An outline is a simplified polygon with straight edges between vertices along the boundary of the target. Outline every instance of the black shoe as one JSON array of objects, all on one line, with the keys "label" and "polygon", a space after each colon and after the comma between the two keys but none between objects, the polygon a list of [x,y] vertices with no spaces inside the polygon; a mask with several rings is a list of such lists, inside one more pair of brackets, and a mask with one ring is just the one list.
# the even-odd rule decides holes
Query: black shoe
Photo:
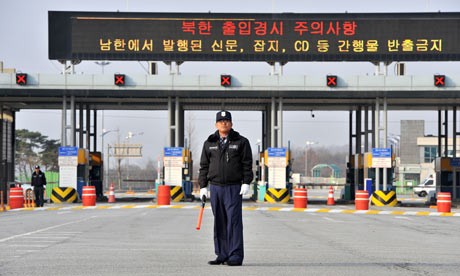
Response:
[{"label": "black shoe", "polygon": [[216,260],[212,260],[207,263],[210,265],[219,265],[224,263],[226,261],[223,261],[219,259],[214,259]]},{"label": "black shoe", "polygon": [[240,261],[233,261],[229,260],[228,262],[227,260],[227,265],[230,266],[241,266],[242,264],[242,262]]}]

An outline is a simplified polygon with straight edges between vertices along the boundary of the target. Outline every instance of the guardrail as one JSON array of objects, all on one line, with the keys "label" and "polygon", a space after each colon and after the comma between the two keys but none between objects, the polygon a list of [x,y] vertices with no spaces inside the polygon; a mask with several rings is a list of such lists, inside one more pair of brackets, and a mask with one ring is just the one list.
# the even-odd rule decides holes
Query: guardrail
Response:
[{"label": "guardrail", "polygon": [[155,187],[155,180],[147,179],[148,180],[142,179],[123,179],[122,182],[121,189],[123,190],[139,192],[147,192],[153,190]]},{"label": "guardrail", "polygon": [[334,187],[334,190],[342,189],[347,185],[343,184],[339,184],[321,183],[297,183],[292,185],[294,186],[292,187],[298,187],[310,189],[321,189],[319,190],[325,189],[329,189],[330,186]]}]

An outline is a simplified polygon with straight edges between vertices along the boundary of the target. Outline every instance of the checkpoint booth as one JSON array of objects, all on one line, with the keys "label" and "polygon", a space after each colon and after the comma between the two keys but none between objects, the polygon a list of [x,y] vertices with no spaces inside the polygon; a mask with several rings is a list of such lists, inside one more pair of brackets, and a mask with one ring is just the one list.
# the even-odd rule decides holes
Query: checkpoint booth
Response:
[{"label": "checkpoint booth", "polygon": [[[363,177],[362,181],[363,185],[358,185],[358,189],[367,191],[372,204],[378,206],[388,206],[393,207],[397,205],[397,196],[392,185],[395,159],[392,148],[373,148],[372,152],[364,153],[363,164]],[[386,173],[386,178],[384,177],[384,173]]]},{"label": "checkpoint booth", "polygon": [[194,197],[192,194],[193,185],[191,180],[192,176],[192,169],[193,163],[190,149],[182,147],[164,147],[163,158],[163,169],[164,183],[156,183],[157,187],[157,196],[158,194],[158,185],[163,184],[170,187],[170,197],[173,202],[188,201],[193,201]]},{"label": "checkpoint booth", "polygon": [[87,149],[75,147],[60,147],[58,160],[59,168],[59,186],[52,189],[50,200],[54,203],[61,203],[66,202],[71,203],[78,202],[79,197],[81,199],[83,186],[87,185],[89,173],[89,153]]},{"label": "checkpoint booth", "polygon": [[287,148],[283,147],[284,148],[269,148],[265,151],[264,156],[264,160],[268,173],[268,182],[266,191],[264,196],[264,200],[270,203],[285,203],[289,202],[290,198],[290,190],[287,184],[287,171],[289,156],[289,152]]}]

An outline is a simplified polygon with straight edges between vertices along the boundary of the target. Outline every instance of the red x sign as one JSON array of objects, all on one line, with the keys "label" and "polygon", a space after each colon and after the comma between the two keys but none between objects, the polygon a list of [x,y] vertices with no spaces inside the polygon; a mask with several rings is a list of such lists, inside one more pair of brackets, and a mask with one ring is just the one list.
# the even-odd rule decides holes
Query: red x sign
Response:
[{"label": "red x sign", "polygon": [[115,74],[114,77],[114,84],[118,86],[124,86],[125,84],[125,74]]},{"label": "red x sign", "polygon": [[445,75],[434,75],[434,85],[437,87],[444,87],[445,85]]},{"label": "red x sign", "polygon": [[336,87],[337,85],[337,76],[333,75],[328,75],[327,78],[327,86],[330,87]]},{"label": "red x sign", "polygon": [[231,75],[221,75],[220,79],[221,81],[221,86],[222,86],[226,87],[231,86]]},{"label": "red x sign", "polygon": [[17,73],[16,76],[16,84],[21,85],[26,85],[27,83],[27,74],[25,73]]}]

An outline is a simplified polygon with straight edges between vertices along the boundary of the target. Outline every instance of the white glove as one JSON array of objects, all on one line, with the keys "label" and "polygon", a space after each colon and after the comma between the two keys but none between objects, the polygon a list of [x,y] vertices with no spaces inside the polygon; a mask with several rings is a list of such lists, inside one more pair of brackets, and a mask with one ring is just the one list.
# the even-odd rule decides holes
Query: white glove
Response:
[{"label": "white glove", "polygon": [[240,195],[244,195],[248,194],[249,190],[250,189],[249,184],[242,184],[241,186]]},{"label": "white glove", "polygon": [[208,191],[206,187],[202,188],[200,190],[200,200],[204,199],[203,198],[204,195],[207,199],[207,197]]}]

